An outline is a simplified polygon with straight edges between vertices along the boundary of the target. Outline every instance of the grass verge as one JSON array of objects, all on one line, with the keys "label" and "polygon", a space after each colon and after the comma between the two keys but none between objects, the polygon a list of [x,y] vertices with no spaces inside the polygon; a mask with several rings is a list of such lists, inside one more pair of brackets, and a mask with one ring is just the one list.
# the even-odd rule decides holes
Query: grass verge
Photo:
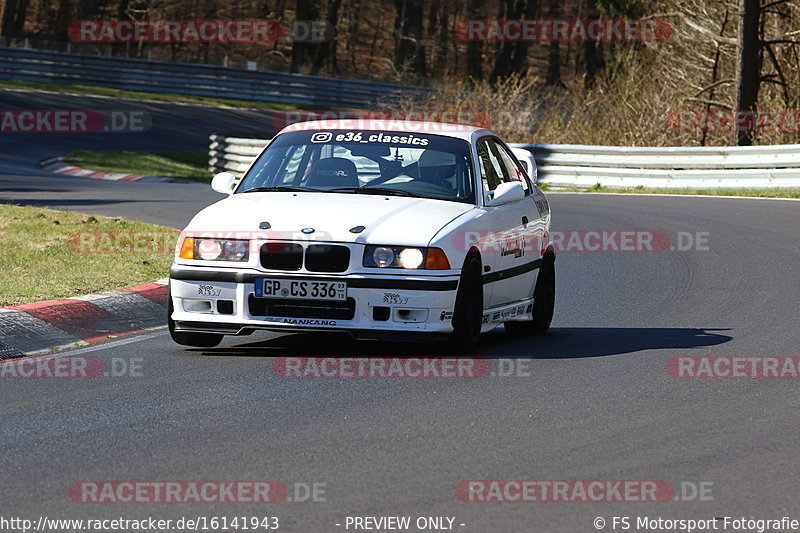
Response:
[{"label": "grass verge", "polygon": [[754,197],[763,198],[800,198],[800,188],[750,188],[728,189],[693,189],[689,188],[681,189],[646,188],[642,187],[628,188],[616,188],[606,187],[599,184],[588,188],[564,187],[553,187],[546,184],[539,184],[542,190],[554,192],[576,192],[591,193],[595,192],[610,193],[643,194],[668,194],[687,195],[720,196]]},{"label": "grass verge", "polygon": [[175,178],[184,178],[202,182],[210,183],[212,176],[208,169],[208,152],[204,150],[194,151],[163,151],[153,152],[131,151],[107,151],[77,150],[66,156],[64,160],[67,164],[98,171],[115,172]]},{"label": "grass verge", "polygon": [[56,84],[2,79],[0,83],[0,88],[19,89],[33,89],[51,92],[69,94],[103,96],[157,101],[203,105],[219,107],[249,108],[271,110],[293,110],[299,108],[296,105],[262,101],[252,101],[157,92],[135,91],[95,86],[71,84]]},{"label": "grass verge", "polygon": [[176,230],[142,222],[27,206],[0,204],[0,264],[0,307],[4,307],[45,300],[57,299],[127,287],[145,283],[167,276],[178,234]]}]

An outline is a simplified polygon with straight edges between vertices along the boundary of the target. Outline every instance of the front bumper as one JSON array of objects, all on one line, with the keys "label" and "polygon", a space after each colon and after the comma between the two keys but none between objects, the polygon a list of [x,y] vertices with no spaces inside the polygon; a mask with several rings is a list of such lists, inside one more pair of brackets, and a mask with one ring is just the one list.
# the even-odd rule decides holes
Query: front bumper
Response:
[{"label": "front bumper", "polygon": [[[257,329],[281,331],[345,331],[357,337],[372,338],[393,338],[398,333],[414,333],[424,337],[438,337],[452,332],[452,316],[459,276],[452,273],[442,276],[383,276],[372,274],[321,275],[277,273],[246,269],[219,269],[175,265],[170,271],[170,292],[174,310],[172,316],[176,331],[219,333],[234,335],[248,334]],[[347,302],[333,303],[311,300],[268,300],[254,296],[256,278],[309,279],[348,282]]]}]

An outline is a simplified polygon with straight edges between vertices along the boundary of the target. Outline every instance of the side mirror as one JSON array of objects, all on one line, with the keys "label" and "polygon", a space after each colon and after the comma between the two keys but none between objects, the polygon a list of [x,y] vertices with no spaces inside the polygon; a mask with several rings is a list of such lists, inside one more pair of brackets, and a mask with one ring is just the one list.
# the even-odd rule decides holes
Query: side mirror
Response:
[{"label": "side mirror", "polygon": [[221,172],[214,176],[211,183],[211,186],[213,190],[221,194],[225,194],[230,195],[233,191],[237,179],[235,175],[229,172]]},{"label": "side mirror", "polygon": [[485,203],[489,207],[493,207],[503,205],[521,200],[525,197],[525,192],[521,183],[517,181],[500,183],[495,190],[492,198]]}]

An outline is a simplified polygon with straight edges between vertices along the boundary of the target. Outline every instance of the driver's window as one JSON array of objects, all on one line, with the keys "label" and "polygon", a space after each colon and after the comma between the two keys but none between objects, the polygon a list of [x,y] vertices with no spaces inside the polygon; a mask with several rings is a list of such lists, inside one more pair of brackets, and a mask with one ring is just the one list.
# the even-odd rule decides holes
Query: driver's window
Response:
[{"label": "driver's window", "polygon": [[494,148],[495,141],[490,137],[483,137],[477,141],[477,151],[479,158],[481,174],[485,191],[494,191],[498,185],[504,181],[504,171],[502,163],[495,153]]}]

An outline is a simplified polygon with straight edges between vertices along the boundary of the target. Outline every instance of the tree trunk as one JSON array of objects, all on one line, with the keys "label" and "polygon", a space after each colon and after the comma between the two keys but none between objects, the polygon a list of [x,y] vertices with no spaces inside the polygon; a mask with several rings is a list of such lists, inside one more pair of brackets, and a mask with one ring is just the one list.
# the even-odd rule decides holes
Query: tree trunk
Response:
[{"label": "tree trunk", "polygon": [[394,0],[397,8],[397,16],[395,46],[395,65],[401,72],[407,68],[415,74],[426,75],[425,48],[422,43],[423,31],[423,21],[424,7],[423,0]]},{"label": "tree trunk", "polygon": [[[528,54],[531,42],[527,41],[518,41],[515,45],[514,53],[511,60],[512,71],[524,75],[526,74],[528,65]],[[532,19],[536,18],[539,8],[539,0],[527,0],[525,6],[524,15],[525,19]]]},{"label": "tree trunk", "polygon": [[[512,73],[511,64],[511,60],[517,43],[512,41],[503,41],[495,57],[495,63],[490,78],[490,83],[493,84],[499,79],[507,76]],[[505,13],[497,18],[517,19],[521,18],[522,12],[522,3],[515,0],[504,0]]]},{"label": "tree trunk", "polygon": [[335,74],[339,71],[336,60],[337,48],[337,41],[335,33],[335,28],[337,27],[342,0],[331,0],[328,6],[328,10],[326,18],[326,22],[330,33],[329,40],[318,45],[318,49],[311,72],[311,74],[318,74],[325,65],[330,65],[330,71]]},{"label": "tree trunk", "polygon": [[72,8],[70,0],[59,0],[55,14],[49,29],[53,39],[64,42],[68,40],[68,26],[71,19],[73,18],[72,13]]},{"label": "tree trunk", "polygon": [[14,38],[22,37],[24,32],[24,26],[29,4],[29,0],[5,0],[2,11],[2,22],[0,25],[0,35],[9,39]]},{"label": "tree trunk", "polygon": [[[313,44],[299,40],[295,40],[292,45],[290,72],[300,72],[303,65],[309,58],[313,49]],[[318,13],[318,9],[316,0],[296,0],[295,19],[298,20],[310,21],[319,19]]]},{"label": "tree trunk", "polygon": [[[481,51],[484,43],[480,41],[469,41],[467,44],[466,58],[467,64],[467,76],[476,81],[481,81],[484,77],[482,66],[482,56]],[[482,1],[480,0],[467,0],[467,19],[475,19],[480,18]]]},{"label": "tree trunk", "polygon": [[760,83],[761,57],[761,45],[759,35],[760,0],[739,0],[739,15],[737,49],[736,78],[736,107],[737,141],[739,146],[747,146],[752,144],[754,131],[757,124],[755,113],[757,109],[757,102]]},{"label": "tree trunk", "polygon": [[[548,64],[545,84],[548,86],[564,87],[560,73],[560,55],[559,42],[555,40],[550,42],[548,54]],[[549,16],[552,20],[560,18],[559,0],[550,0],[549,9]]]},{"label": "tree trunk", "polygon": [[[587,39],[583,44],[585,65],[584,84],[584,88],[587,90],[594,88],[597,76],[604,66],[604,62],[602,52],[602,43],[595,41],[591,41]],[[600,19],[600,14],[596,0],[586,0],[587,19]]]}]

